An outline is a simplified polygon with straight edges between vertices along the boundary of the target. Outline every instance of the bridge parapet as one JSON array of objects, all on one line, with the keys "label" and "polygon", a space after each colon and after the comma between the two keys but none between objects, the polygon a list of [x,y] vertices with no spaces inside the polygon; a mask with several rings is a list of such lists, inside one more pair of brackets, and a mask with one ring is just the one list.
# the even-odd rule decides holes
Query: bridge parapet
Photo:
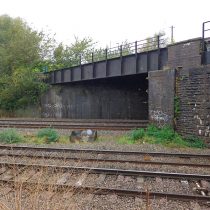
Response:
[{"label": "bridge parapet", "polygon": [[161,48],[163,49],[158,49],[150,51],[113,58],[91,63],[81,65],[54,71],[49,73],[49,84],[56,84],[67,83],[86,80],[100,79],[109,77],[113,77],[131,75],[145,73],[156,70],[162,69],[166,66],[167,62],[167,48]]},{"label": "bridge parapet", "polygon": [[139,74],[147,73],[153,71],[168,69],[174,69],[180,66],[185,69],[186,68],[200,67],[203,63],[202,56],[207,54],[202,54],[202,38],[196,38],[172,44],[162,48],[160,47],[148,51],[136,50],[139,48],[136,47],[133,54],[123,55],[122,47],[118,57],[110,58],[106,57],[106,59],[104,60],[95,61],[91,63],[80,64],[80,65],[54,71],[49,73],[49,84],[55,84],[70,83],[74,82],[106,78],[123,76]]}]

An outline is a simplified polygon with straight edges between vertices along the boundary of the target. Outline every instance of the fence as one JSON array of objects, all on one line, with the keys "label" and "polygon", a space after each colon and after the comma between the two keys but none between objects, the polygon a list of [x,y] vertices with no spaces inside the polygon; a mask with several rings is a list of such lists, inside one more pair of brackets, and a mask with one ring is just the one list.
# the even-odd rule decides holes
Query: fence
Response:
[{"label": "fence", "polygon": [[120,57],[132,54],[135,54],[148,51],[159,49],[165,47],[166,47],[166,39],[162,36],[164,35],[158,35],[153,37],[152,37],[142,40],[129,43],[126,43],[122,45],[119,45],[115,47],[103,49],[98,49],[90,53],[80,54],[78,61],[75,66],[90,63],[92,63],[104,60]]}]

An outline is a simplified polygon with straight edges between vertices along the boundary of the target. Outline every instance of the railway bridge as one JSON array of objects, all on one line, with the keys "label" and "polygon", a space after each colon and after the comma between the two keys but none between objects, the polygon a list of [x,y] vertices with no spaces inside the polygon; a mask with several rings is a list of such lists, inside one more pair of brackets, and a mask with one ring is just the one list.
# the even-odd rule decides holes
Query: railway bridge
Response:
[{"label": "railway bridge", "polygon": [[[165,44],[161,37],[150,39],[151,43],[147,41],[134,42],[125,46],[119,46],[115,49],[105,49],[103,57],[98,57],[94,54],[91,55],[91,60],[81,57],[78,65],[48,73],[48,81],[51,85],[50,89],[41,99],[42,117],[59,118],[84,119],[123,119],[148,120],[160,123],[173,125],[175,116],[175,105],[181,109],[183,115],[179,119],[181,124],[186,123],[185,131],[181,125],[179,129],[189,133],[195,132],[204,135],[209,135],[210,132],[208,128],[209,122],[208,107],[210,104],[210,99],[206,101],[210,96],[209,90],[210,78],[210,42],[204,36],[168,45]],[[194,111],[199,107],[201,111],[201,115]],[[196,98],[199,94],[202,97]],[[190,120],[191,125],[187,124]],[[178,103],[175,99],[179,99]]]}]

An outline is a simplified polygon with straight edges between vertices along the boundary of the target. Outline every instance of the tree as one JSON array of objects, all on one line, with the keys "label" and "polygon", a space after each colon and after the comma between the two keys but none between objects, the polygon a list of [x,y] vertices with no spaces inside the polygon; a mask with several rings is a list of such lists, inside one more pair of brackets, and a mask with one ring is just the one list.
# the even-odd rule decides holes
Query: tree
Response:
[{"label": "tree", "polygon": [[39,78],[36,72],[39,71],[39,66],[43,64],[46,60],[50,58],[50,49],[53,45],[53,41],[42,32],[38,32],[29,27],[21,18],[12,18],[6,15],[0,16],[0,109],[12,110],[11,111],[17,108],[25,106],[31,103],[37,103],[38,99],[43,91],[47,86]]},{"label": "tree", "polygon": [[28,67],[33,68],[40,60],[41,53],[40,44],[43,38],[38,32],[34,31],[23,21],[19,18],[14,19],[6,15],[0,17],[0,71],[8,74],[12,74],[12,71],[21,66],[24,67]]},{"label": "tree", "polygon": [[48,86],[40,80],[36,73],[27,69],[20,68],[13,72],[11,76],[3,73],[3,77],[0,77],[0,108],[9,111],[13,111],[16,109],[25,107],[32,104],[37,104],[39,103],[41,94],[46,90]]},{"label": "tree", "polygon": [[[61,43],[56,47],[53,54],[54,56],[53,61],[54,59],[53,65],[49,65],[49,69],[52,70],[79,65],[80,65],[80,59],[82,64],[92,62],[92,58],[96,63],[96,61],[105,60],[107,55],[107,59],[118,57],[120,56],[120,46],[118,46],[112,49],[95,48],[94,45],[96,44],[93,40],[93,39],[89,37],[81,39],[75,37],[75,41],[70,46],[66,45],[64,45]],[[122,47],[122,56],[127,55],[132,53],[131,47],[129,43],[125,41],[121,43]]]},{"label": "tree", "polygon": [[69,46],[62,43],[59,44],[55,49],[53,55],[54,55],[53,60],[54,60],[53,64],[54,63],[53,67],[62,68],[74,66],[80,64],[80,59],[82,59],[82,62],[85,63],[90,58],[93,47],[95,43],[93,42],[92,38],[87,37],[87,38],[80,39],[77,37],[75,37],[75,41]]},{"label": "tree", "polygon": [[142,48],[139,49],[139,52],[150,51],[150,50],[154,50],[158,48],[158,44],[159,42],[159,47],[165,47],[168,43],[168,38],[163,37],[165,36],[165,32],[162,31],[158,33],[155,33],[153,37],[148,37],[142,45]]}]

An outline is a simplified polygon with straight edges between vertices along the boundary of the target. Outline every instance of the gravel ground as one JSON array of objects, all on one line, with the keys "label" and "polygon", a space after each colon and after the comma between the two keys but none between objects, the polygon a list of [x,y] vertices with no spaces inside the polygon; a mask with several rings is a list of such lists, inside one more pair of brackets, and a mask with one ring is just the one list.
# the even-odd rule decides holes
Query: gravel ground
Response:
[{"label": "gravel ground", "polygon": [[63,157],[64,159],[69,157],[76,158],[80,158],[82,162],[83,160],[81,159],[94,158],[92,159],[103,160],[112,160],[110,159],[118,160],[122,160],[126,161],[130,160],[137,161],[135,160],[142,161],[151,161],[156,162],[154,161],[161,162],[172,162],[185,163],[206,164],[209,162],[210,158],[184,158],[165,156],[160,156],[140,155],[135,155],[109,154],[96,154],[89,152],[91,153],[75,152],[50,152],[40,151],[34,152],[36,151],[31,152],[30,150],[5,150],[7,149],[3,150],[0,149],[0,154],[3,155],[12,154],[25,155],[41,156],[58,157]]},{"label": "gravel ground", "polygon": [[63,165],[68,166],[89,167],[110,168],[123,169],[127,169],[151,171],[158,171],[176,173],[185,173],[200,174],[204,174],[209,175],[210,173],[210,168],[198,167],[178,166],[161,165],[141,164],[127,163],[129,162],[122,163],[118,162],[114,163],[110,162],[100,162],[94,161],[96,162],[88,161],[84,161],[64,160],[55,159],[35,158],[32,159],[28,157],[16,157],[0,156],[0,161],[10,162],[14,163],[35,164],[47,164],[58,165],[62,166]]},{"label": "gravel ground", "polygon": [[[187,194],[195,194],[192,188],[196,187],[195,181],[189,181],[186,185],[186,180],[178,179],[174,179],[155,177],[128,176],[118,175],[105,175],[101,178],[101,174],[93,174],[89,171],[83,172],[77,172],[73,171],[63,173],[62,170],[60,171],[51,168],[47,169],[41,169],[43,168],[36,169],[32,169],[16,168],[16,167],[8,170],[0,175],[0,179],[7,180],[23,181],[27,181],[31,183],[40,183],[49,184],[53,186],[57,183],[60,183],[62,179],[66,179],[63,184],[74,186],[91,186],[95,187],[98,186],[108,188],[130,189],[133,190],[144,190],[148,189],[149,191],[160,192],[165,192]],[[17,172],[18,176],[14,177]]]},{"label": "gravel ground", "polygon": [[33,209],[45,210],[49,209],[58,210],[102,210],[141,210],[158,210],[156,209],[165,210],[209,210],[210,208],[207,206],[201,206],[195,202],[188,202],[167,200],[166,198],[156,199],[151,198],[147,200],[140,197],[130,197],[118,196],[114,194],[105,195],[101,195],[85,194],[82,192],[75,194],[71,191],[67,192],[54,193],[51,191],[34,191],[30,190],[12,191],[5,195],[2,195],[1,192],[6,191],[6,187],[4,188],[1,187],[0,192],[1,195],[0,200],[0,209],[6,210],[11,209],[11,210],[16,209],[26,210]]},{"label": "gravel ground", "polygon": [[[83,143],[77,144],[79,143],[59,144],[50,144],[40,145],[30,144],[31,146],[35,146],[40,147],[38,146],[55,147],[67,147],[71,148],[96,149],[109,149],[125,151],[134,151],[155,152],[172,152],[183,153],[202,154],[210,154],[210,149],[203,149],[181,148],[168,148],[160,145],[142,144],[124,145],[117,143],[114,139],[115,137],[119,137],[129,132],[127,131],[115,131],[103,130],[99,130],[98,132],[98,136],[108,140],[106,140],[93,143]],[[21,133],[29,135],[37,133],[37,129],[30,129],[18,128],[20,129],[16,129]],[[57,129],[58,133],[62,135],[69,135],[71,134],[71,130],[61,129]],[[4,130],[4,128],[0,128],[0,130]],[[25,145],[27,144],[23,144],[21,145]],[[22,144],[17,144],[20,145]]]},{"label": "gravel ground", "polygon": [[[134,209],[147,210],[149,205],[151,210],[208,210],[210,208],[206,206],[201,206],[195,202],[185,202],[168,200],[164,198],[160,199],[156,199],[150,198],[149,203],[143,198],[126,197],[114,195],[100,195],[84,194],[83,192],[75,194],[73,192],[57,193],[52,194],[52,192],[29,192],[22,190],[20,195],[16,192],[10,192],[5,197],[4,193],[7,187],[5,184],[0,190],[0,209],[7,209],[1,206],[5,204],[7,206],[11,209],[15,209],[15,205],[18,205],[17,199],[21,200],[21,210],[36,209],[44,210],[49,209],[67,210],[78,209],[78,210],[101,209],[127,210]],[[84,178],[84,174],[72,174],[68,180],[69,183],[76,183],[79,181],[85,184],[89,184],[93,183],[102,186],[107,186],[136,189],[152,186],[149,189],[160,191],[170,191],[179,192],[192,193],[193,182],[189,183],[189,189],[183,189],[183,185],[178,180],[157,179],[145,178],[142,185],[138,182],[136,177],[111,176],[95,175],[89,175]],[[127,132],[119,131],[98,131],[98,135],[108,139],[107,141],[103,141],[92,143],[71,144],[65,145],[60,144],[48,145],[44,145],[50,147],[64,147],[75,148],[98,149],[109,149],[125,151],[163,152],[191,153],[194,154],[210,154],[210,149],[168,148],[158,145],[141,144],[129,145],[122,145],[117,143],[113,138],[124,134]],[[177,167],[171,166],[145,165],[125,163],[112,163],[94,162],[86,161],[84,166],[96,167],[104,167],[113,168],[132,169],[158,171],[187,173],[210,174],[210,168],[197,168],[182,166]],[[16,158],[4,157],[0,157],[0,161],[12,161],[10,160],[26,163],[38,163],[66,165],[83,166],[84,162],[54,160],[38,159],[31,160],[30,158],[22,157],[20,159]],[[58,175],[51,171],[44,176],[42,175],[42,180],[46,182],[52,175],[54,182]],[[28,132],[28,134],[37,132],[37,129],[18,129],[19,131],[24,133]],[[190,159],[189,161],[200,163],[210,163],[200,159]],[[64,130],[59,130],[59,133],[63,135],[69,135],[72,131]],[[100,158],[107,157],[105,158],[111,157],[101,154]],[[164,160],[160,157],[155,161],[162,161]],[[121,159],[121,156],[118,155],[114,157]],[[172,160],[171,158],[167,158],[168,162]],[[92,153],[89,157],[94,157]],[[129,158],[137,158],[135,157],[129,156]],[[178,161],[188,161],[186,160],[177,160]],[[86,157],[87,153],[82,156]]]}]

